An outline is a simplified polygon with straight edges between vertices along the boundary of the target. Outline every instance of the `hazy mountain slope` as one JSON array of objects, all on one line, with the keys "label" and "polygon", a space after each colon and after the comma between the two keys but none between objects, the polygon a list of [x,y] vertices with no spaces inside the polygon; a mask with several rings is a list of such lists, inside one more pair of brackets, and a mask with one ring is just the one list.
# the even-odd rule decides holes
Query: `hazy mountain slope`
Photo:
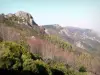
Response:
[{"label": "hazy mountain slope", "polygon": [[92,30],[88,29],[83,29],[75,27],[68,27],[70,26],[66,27],[62,27],[58,25],[46,25],[42,27],[46,28],[46,32],[49,34],[57,35],[58,36],[69,42],[74,45],[83,49],[89,50],[91,53],[92,51],[99,54],[98,51],[100,51],[99,48],[100,50],[100,38],[99,34]]}]

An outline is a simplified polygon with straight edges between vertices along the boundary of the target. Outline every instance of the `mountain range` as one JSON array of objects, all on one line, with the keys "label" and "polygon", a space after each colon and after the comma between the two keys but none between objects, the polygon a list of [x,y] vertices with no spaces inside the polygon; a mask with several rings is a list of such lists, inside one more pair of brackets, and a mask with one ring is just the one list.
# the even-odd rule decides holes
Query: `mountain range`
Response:
[{"label": "mountain range", "polygon": [[[35,22],[33,17],[28,13],[23,11],[19,11],[15,13],[5,14],[0,14],[0,55],[0,61],[1,61],[2,54],[2,50],[3,50],[9,54],[6,53],[2,56],[6,56],[7,54],[7,57],[5,57],[5,61],[4,66],[7,68],[5,69],[11,69],[12,71],[12,67],[13,65],[15,70],[16,69],[14,63],[12,64],[11,60],[18,62],[16,65],[16,67],[18,67],[21,65],[21,66],[20,70],[24,71],[24,66],[25,68],[26,70],[31,71],[37,75],[41,75],[42,72],[41,70],[40,67],[41,67],[41,63],[43,66],[41,69],[45,70],[46,69],[43,69],[45,66],[47,71],[47,67],[49,67],[50,71],[52,71],[51,69],[52,67],[50,67],[56,63],[57,63],[57,65],[53,66],[54,67],[53,70],[52,75],[96,75],[100,75],[100,49],[100,37],[99,33],[93,30],[89,29],[84,29],[76,27],[66,26],[67,27],[62,27],[58,24],[46,25],[40,26]],[[21,46],[19,48],[20,42],[27,50],[29,55],[34,54],[37,54],[41,56],[42,60],[36,55],[37,59],[36,59],[33,57],[31,57],[29,61],[23,62],[22,61],[22,57],[21,55],[25,53],[21,52],[19,57],[14,56],[13,52],[14,49],[16,53],[17,48],[20,50]],[[4,42],[7,41],[14,42],[18,44],[18,47],[12,49],[13,45],[16,45],[11,43],[11,48],[6,46],[6,44],[10,45],[9,43],[1,43]],[[37,71],[32,70],[33,66],[37,63],[38,64],[37,68],[40,69]],[[65,70],[65,66],[59,65],[62,67],[58,68],[58,64],[58,63],[62,63],[66,64],[67,68]],[[8,63],[8,58],[10,63],[10,64],[5,64],[7,61]],[[28,60],[29,57],[25,57],[23,58]],[[27,47],[26,48],[26,43],[29,46]],[[0,62],[0,68],[2,67],[1,64]],[[41,72],[40,74],[38,74],[36,73]],[[52,74],[45,74],[47,75],[51,75]],[[3,47],[8,47],[6,48],[1,48]],[[20,63],[21,62],[22,63],[18,65],[19,62]],[[30,62],[31,60],[33,62],[31,63]],[[10,55],[9,52],[11,52],[11,54]],[[23,63],[24,64],[26,65],[23,66]],[[6,51],[5,50],[3,49],[7,49]],[[47,65],[43,64],[46,63]],[[27,65],[29,65],[29,66],[28,68]],[[39,62],[42,61],[42,62],[43,63]],[[18,71],[19,69],[19,68],[17,69]],[[13,55],[14,57],[12,58]],[[35,61],[35,64],[32,63],[34,63]],[[32,65],[31,67],[30,64]],[[8,65],[9,67],[6,66]],[[81,73],[80,71],[81,68]],[[9,51],[10,49],[11,51]],[[18,61],[20,60],[20,62]],[[31,75],[30,73],[29,75]],[[32,54],[29,54],[30,53]],[[33,60],[34,59],[36,60]],[[36,68],[36,65],[35,67]],[[57,71],[57,74],[56,73]],[[60,74],[61,73],[63,74]]]},{"label": "mountain range", "polygon": [[46,29],[46,33],[50,35],[54,35],[58,36],[64,40],[70,43],[75,46],[83,49],[88,51],[92,53],[95,53],[99,55],[100,53],[100,34],[97,32],[91,29],[84,29],[76,27],[67,26],[65,27],[61,27],[60,25],[56,24],[52,25],[46,25],[42,26]]}]

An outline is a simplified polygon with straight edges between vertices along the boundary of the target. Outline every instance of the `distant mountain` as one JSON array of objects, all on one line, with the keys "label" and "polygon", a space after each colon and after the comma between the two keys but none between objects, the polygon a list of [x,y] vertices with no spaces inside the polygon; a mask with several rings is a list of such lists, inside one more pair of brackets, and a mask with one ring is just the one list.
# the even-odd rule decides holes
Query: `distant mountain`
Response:
[{"label": "distant mountain", "polygon": [[75,46],[76,46],[89,51],[91,52],[95,52],[95,53],[99,54],[98,51],[100,51],[100,35],[96,32],[90,29],[85,29],[74,27],[69,26],[65,27],[61,27],[60,25],[56,24],[52,25],[46,25],[42,26],[47,30],[45,31],[49,34],[56,35],[64,39],[64,40],[69,42]]}]

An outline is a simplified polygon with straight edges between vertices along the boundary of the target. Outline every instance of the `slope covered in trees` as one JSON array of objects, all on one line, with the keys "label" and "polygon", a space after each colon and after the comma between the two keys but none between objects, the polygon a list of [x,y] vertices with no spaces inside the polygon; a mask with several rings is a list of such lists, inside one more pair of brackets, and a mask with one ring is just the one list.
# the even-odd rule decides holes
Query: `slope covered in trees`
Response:
[{"label": "slope covered in trees", "polygon": [[[90,72],[94,74],[100,72],[99,69],[100,69],[99,60],[88,53],[86,51],[78,50],[69,43],[56,36],[52,35],[48,35],[45,33],[45,29],[39,26],[35,23],[34,24],[34,20],[31,24],[29,20],[31,18],[32,20],[32,17],[29,16],[26,18],[19,17],[13,14],[13,16],[9,16],[9,17],[3,14],[1,15],[0,16],[0,68],[1,68],[0,72],[2,72],[5,74],[9,73],[14,75],[14,74],[18,75],[21,74],[32,75],[30,74],[39,75],[89,75],[88,72]],[[29,19],[27,19],[28,17]],[[10,42],[7,42],[8,41]],[[95,62],[96,61],[98,62]]]},{"label": "slope covered in trees", "polygon": [[40,56],[33,54],[29,52],[28,47],[23,47],[25,46],[21,43],[22,44],[18,44],[13,42],[1,42],[0,45],[0,72],[4,73],[2,72],[5,71],[4,74],[9,74],[14,75],[12,74],[20,75],[18,74],[25,75],[81,75],[79,74],[83,75],[87,75],[86,70],[85,71],[83,66],[83,68],[80,68],[79,72],[74,71],[74,70],[62,63],[49,63],[54,61],[51,60],[51,61],[47,63],[46,64]]}]

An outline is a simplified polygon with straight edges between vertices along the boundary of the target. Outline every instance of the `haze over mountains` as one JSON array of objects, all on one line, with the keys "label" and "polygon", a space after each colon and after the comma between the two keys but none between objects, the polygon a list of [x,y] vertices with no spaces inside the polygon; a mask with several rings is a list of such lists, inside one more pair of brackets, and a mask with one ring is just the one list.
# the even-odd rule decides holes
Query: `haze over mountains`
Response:
[{"label": "haze over mountains", "polygon": [[[56,24],[52,25],[46,25],[42,27],[46,28],[46,32],[49,34],[55,35],[60,37],[64,39],[65,41],[69,42],[74,45],[81,48],[86,50],[90,50],[92,52],[93,50],[93,52],[100,51],[100,34],[93,30],[89,29],[84,29],[76,27],[69,26],[63,27],[60,26]],[[100,54],[98,52],[96,53]]]},{"label": "haze over mountains", "polygon": [[[91,29],[85,29],[84,27],[84,29],[76,27],[69,26],[63,27],[58,24],[52,24],[50,25],[42,25],[44,26],[41,26],[45,28],[45,32],[48,34],[50,34],[58,36],[62,39],[74,45],[75,46],[79,47],[81,48],[92,52],[92,51],[98,54],[100,53],[98,53],[100,46],[99,48],[100,42],[100,36],[99,32],[97,32]],[[32,27],[34,28],[39,30],[38,31],[41,29],[37,29],[42,27],[39,27],[33,19],[33,18],[30,14],[23,11],[19,11],[19,12],[14,13],[16,14],[11,14],[11,13],[7,15],[0,15],[2,16],[1,18],[2,20],[2,17],[6,17],[7,18],[15,16],[22,18],[17,21],[15,21],[19,24],[25,24],[26,26],[29,25],[27,26]]]}]

